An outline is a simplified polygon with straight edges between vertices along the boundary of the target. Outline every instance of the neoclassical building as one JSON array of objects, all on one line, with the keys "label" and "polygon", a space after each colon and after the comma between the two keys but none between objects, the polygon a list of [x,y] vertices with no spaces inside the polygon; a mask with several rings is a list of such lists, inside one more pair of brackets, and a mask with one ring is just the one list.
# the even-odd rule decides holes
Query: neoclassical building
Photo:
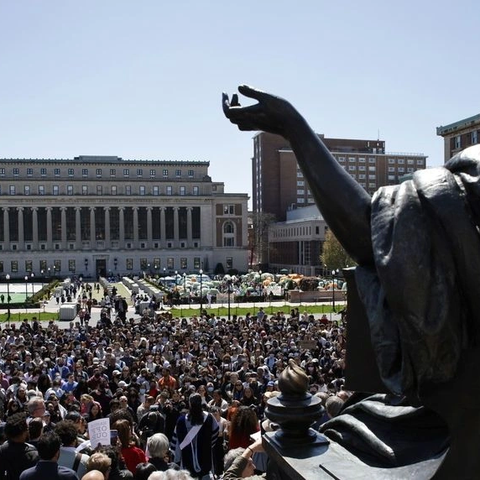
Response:
[{"label": "neoclassical building", "polygon": [[209,162],[126,160],[118,157],[94,156],[81,156],[71,159],[0,159],[0,274],[23,278],[26,274],[67,276],[73,274],[93,277],[110,273],[137,274],[144,272],[163,274],[177,271],[181,274],[199,271],[212,272],[220,262],[226,271],[231,268],[246,272],[248,256],[247,235],[247,193],[224,193],[224,183],[214,182],[208,174]]}]

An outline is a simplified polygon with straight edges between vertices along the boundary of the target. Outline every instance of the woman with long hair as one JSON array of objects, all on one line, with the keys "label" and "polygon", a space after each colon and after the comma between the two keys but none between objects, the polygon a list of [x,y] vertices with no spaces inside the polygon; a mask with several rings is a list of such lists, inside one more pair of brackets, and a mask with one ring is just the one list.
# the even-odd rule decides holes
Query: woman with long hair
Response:
[{"label": "woman with long hair", "polygon": [[112,429],[118,431],[118,439],[121,445],[121,453],[124,459],[127,469],[135,475],[136,467],[139,463],[143,463],[147,462],[145,452],[134,444],[130,422],[125,419],[121,419],[114,422]]},{"label": "woman with long hair", "polygon": [[90,422],[98,419],[103,418],[103,414],[101,406],[99,403],[94,401],[90,405],[90,407],[87,418],[87,422]]},{"label": "woman with long hair", "polygon": [[258,431],[259,431],[259,424],[257,415],[254,409],[250,408],[251,407],[240,406],[232,419],[229,430],[229,449],[234,449],[240,447],[246,448],[251,444],[250,436]]},{"label": "woman with long hair", "polygon": [[183,468],[188,470],[193,477],[201,479],[208,479],[213,468],[212,459],[213,451],[218,435],[218,425],[211,413],[204,412],[202,408],[202,398],[200,394],[194,393],[189,398],[189,412],[178,419],[175,429],[171,444],[172,449],[175,453],[174,461]]}]

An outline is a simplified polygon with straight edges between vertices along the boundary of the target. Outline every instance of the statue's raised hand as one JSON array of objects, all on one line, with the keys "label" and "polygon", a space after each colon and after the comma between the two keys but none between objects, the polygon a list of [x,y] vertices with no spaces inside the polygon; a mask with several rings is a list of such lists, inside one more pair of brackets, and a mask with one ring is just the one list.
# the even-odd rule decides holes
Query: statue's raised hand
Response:
[{"label": "statue's raised hand", "polygon": [[284,136],[285,138],[289,138],[289,132],[296,121],[303,120],[301,116],[289,102],[284,99],[253,88],[242,84],[239,88],[239,92],[247,97],[257,100],[257,104],[242,107],[239,102],[237,94],[232,95],[231,101],[225,92],[222,96],[222,103],[225,116],[241,130],[248,131],[254,131],[259,130]]}]

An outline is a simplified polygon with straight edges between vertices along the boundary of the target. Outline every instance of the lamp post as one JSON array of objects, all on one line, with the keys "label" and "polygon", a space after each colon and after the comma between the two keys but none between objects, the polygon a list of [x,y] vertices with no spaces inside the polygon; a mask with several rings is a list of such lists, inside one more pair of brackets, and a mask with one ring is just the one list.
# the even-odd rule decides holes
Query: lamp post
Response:
[{"label": "lamp post", "polygon": [[186,279],[187,275],[184,271],[183,276],[184,291],[186,292]]},{"label": "lamp post", "polygon": [[117,258],[114,258],[113,263],[114,261],[114,268],[115,272],[117,270],[118,260]]},{"label": "lamp post", "polygon": [[88,271],[88,266],[89,262],[88,258],[85,258],[84,260],[85,270]]},{"label": "lamp post", "polygon": [[228,304],[228,320],[232,319],[231,318],[231,301],[232,285],[232,281],[233,280],[229,279],[227,281],[227,286]]},{"label": "lamp post", "polygon": [[29,276],[27,275],[26,274],[24,278],[25,280],[25,308],[27,312],[27,307],[28,289],[28,284]]},{"label": "lamp post", "polygon": [[203,284],[203,270],[201,269],[199,270],[200,278],[200,316],[202,315],[203,305],[203,294],[202,290]]},{"label": "lamp post", "polygon": [[35,293],[34,290],[34,282],[33,284],[35,275],[32,271],[31,274],[31,280],[32,294],[32,298]]},{"label": "lamp post", "polygon": [[337,274],[338,276],[339,270],[334,270],[336,269],[332,270],[332,280],[333,278],[332,285],[332,303],[333,311],[335,314],[335,279]]},{"label": "lamp post", "polygon": [[7,287],[7,317],[8,325],[10,328],[10,302],[11,300],[9,288],[10,275],[8,274],[6,275]]}]

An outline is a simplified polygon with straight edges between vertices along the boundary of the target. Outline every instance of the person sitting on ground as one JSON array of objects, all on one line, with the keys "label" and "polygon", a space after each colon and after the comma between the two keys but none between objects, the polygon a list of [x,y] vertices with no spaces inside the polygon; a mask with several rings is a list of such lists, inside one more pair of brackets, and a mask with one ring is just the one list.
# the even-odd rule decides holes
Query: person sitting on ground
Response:
[{"label": "person sitting on ground", "polygon": [[58,460],[60,453],[61,441],[59,436],[54,432],[48,432],[41,436],[37,444],[38,452],[40,459],[36,465],[25,470],[19,477],[20,480],[52,480],[56,479],[67,480],[78,480],[79,478],[74,471],[64,466],[58,465]]}]

